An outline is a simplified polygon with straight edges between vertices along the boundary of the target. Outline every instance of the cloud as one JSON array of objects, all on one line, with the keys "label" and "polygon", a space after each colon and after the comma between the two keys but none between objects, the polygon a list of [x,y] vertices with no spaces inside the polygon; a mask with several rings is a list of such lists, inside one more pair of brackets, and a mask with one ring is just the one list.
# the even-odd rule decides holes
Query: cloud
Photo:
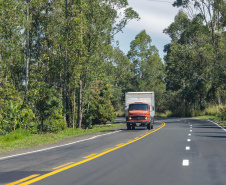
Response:
[{"label": "cloud", "polygon": [[142,28],[154,34],[163,36],[165,34],[162,34],[163,30],[169,26],[174,20],[175,15],[177,14],[178,10],[177,8],[172,7],[172,5],[168,3],[163,3],[154,1],[140,0],[129,0],[129,6],[131,6],[134,10],[138,12],[141,18],[139,22],[134,20],[130,22],[127,26],[127,29],[139,31]]},{"label": "cloud", "polygon": [[[174,20],[175,15],[178,13],[178,9],[173,7],[172,5],[174,0],[128,0],[129,6],[139,13],[141,19],[139,21],[133,20],[129,22],[123,30],[123,33],[120,33],[115,36],[115,40],[119,40],[121,50],[125,53],[127,53],[130,48],[130,42],[135,39],[135,36],[141,31],[145,29],[148,35],[150,35],[152,39],[152,45],[155,45],[158,49],[161,57],[162,59],[164,55],[163,51],[164,45],[169,44],[170,40],[169,36],[163,33],[163,30],[169,26]],[[162,1],[168,1],[172,2],[172,3],[162,3]]]}]

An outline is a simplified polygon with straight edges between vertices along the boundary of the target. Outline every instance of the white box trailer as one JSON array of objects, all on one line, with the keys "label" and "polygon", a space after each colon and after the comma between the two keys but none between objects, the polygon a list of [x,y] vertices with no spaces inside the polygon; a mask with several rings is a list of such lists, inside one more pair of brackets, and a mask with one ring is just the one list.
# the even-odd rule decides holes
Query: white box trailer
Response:
[{"label": "white box trailer", "polygon": [[[134,128],[135,128],[134,124],[135,125],[139,122],[143,125],[148,125],[148,129],[150,127],[150,122],[152,119],[152,123],[151,124],[153,124],[153,122],[155,114],[155,103],[154,92],[127,92],[125,95],[125,112],[127,123],[127,128],[129,129],[131,125],[133,129]],[[149,117],[148,115],[148,120],[141,120],[142,118],[141,114],[143,114],[139,111],[135,112],[134,111],[130,111],[130,114],[134,116],[130,116],[129,113],[129,108],[130,104],[138,104],[136,103],[147,104],[149,105],[150,116]],[[149,120],[150,117],[151,120]],[[146,117],[145,119],[147,119]],[[133,115],[132,113],[133,112]],[[153,125],[152,126],[153,128]]]}]

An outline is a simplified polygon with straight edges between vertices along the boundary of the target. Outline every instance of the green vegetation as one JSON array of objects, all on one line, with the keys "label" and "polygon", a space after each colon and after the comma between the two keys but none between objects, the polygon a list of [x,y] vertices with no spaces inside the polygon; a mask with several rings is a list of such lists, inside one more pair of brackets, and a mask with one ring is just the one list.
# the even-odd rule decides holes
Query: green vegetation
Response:
[{"label": "green vegetation", "polygon": [[[113,121],[115,117],[123,115],[125,92],[132,91],[155,91],[155,99],[157,116],[166,117],[187,117],[205,115],[211,115],[219,117],[223,122],[226,118],[226,42],[225,21],[226,13],[225,9],[226,5],[224,0],[176,0],[172,6],[181,8],[174,20],[163,32],[171,37],[171,42],[165,46],[166,55],[164,64],[160,58],[156,47],[151,44],[152,40],[145,30],[141,30],[131,42],[129,52],[125,55],[118,46],[112,46],[114,35],[123,30],[130,20],[139,20],[139,16],[128,4],[127,0],[103,0],[99,1],[87,0],[55,0],[49,1],[31,0],[0,0],[0,14],[1,20],[0,29],[0,135],[3,137],[22,129],[28,134],[39,134],[44,137],[43,133],[54,136],[69,128],[90,129],[99,124],[105,124],[109,121]],[[11,137],[18,138],[20,134]]]},{"label": "green vegetation", "polygon": [[225,108],[226,100],[226,35],[225,28],[226,24],[225,20],[226,14],[225,8],[226,4],[225,0],[198,0],[194,1],[190,0],[176,0],[172,6],[182,8],[175,18],[174,22],[169,25],[170,26],[163,31],[171,37],[171,43],[165,46],[166,55],[164,59],[166,72],[165,74],[166,90],[164,94],[163,114],[165,110],[169,110],[172,112],[172,116],[187,116],[197,116],[204,113],[204,109],[207,113],[210,106],[213,111],[218,111],[218,107],[222,106],[221,117],[225,120],[225,116],[226,106]]},{"label": "green vegetation", "polygon": [[115,129],[115,128],[124,126],[124,124],[106,124],[108,125],[103,125],[95,126],[91,129],[74,129],[68,128],[56,134],[51,133],[47,134],[31,134],[26,130],[18,129],[4,136],[0,136],[0,153],[10,151],[12,150],[26,148],[41,145],[52,143],[55,143],[60,140],[77,136],[85,135],[93,133],[97,133],[100,134],[104,132],[108,132],[110,130]]},{"label": "green vegetation", "polygon": [[130,80],[133,75],[129,70],[130,66],[130,62],[126,55],[117,47],[112,46],[114,35],[121,31],[131,19],[139,20],[139,15],[132,8],[128,7],[128,0],[105,0],[101,1],[85,0],[55,0],[51,1],[29,0],[8,0],[6,1],[0,0],[0,15],[1,19],[0,30],[0,135],[6,135],[19,129],[27,130],[30,134],[57,133],[68,128],[92,128],[93,125],[104,124],[115,119],[116,113],[121,107],[123,95],[127,89],[126,85],[131,85]]},{"label": "green vegetation", "polygon": [[199,112],[199,113],[196,117],[198,118],[212,120],[218,123],[223,127],[226,128],[226,106],[212,106],[207,108],[203,111]]}]

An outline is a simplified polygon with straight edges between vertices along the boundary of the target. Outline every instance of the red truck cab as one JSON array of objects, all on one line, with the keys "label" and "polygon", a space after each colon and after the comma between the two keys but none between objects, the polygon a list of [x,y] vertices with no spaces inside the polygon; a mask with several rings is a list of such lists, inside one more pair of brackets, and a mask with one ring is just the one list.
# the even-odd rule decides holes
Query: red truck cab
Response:
[{"label": "red truck cab", "polygon": [[147,126],[147,128],[148,130],[153,129],[153,120],[151,116],[150,115],[150,105],[146,103],[138,102],[133,103],[129,104],[128,112],[127,123],[127,128],[128,130],[132,129],[130,128],[135,129],[136,126]]}]

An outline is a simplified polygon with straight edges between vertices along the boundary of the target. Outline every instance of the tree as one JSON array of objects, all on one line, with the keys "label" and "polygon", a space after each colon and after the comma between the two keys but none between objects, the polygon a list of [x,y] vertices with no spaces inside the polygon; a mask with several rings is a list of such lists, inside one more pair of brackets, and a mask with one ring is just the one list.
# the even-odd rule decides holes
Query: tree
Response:
[{"label": "tree", "polygon": [[166,84],[167,90],[175,91],[178,97],[173,109],[174,114],[182,116],[184,115],[188,116],[192,115],[193,110],[202,110],[210,104],[216,102],[216,95],[219,87],[215,86],[217,79],[213,77],[218,74],[222,74],[222,71],[216,70],[215,66],[218,66],[219,61],[219,54],[216,54],[216,48],[213,44],[211,37],[211,32],[203,22],[203,17],[198,14],[191,19],[181,10],[176,17],[174,22],[167,28],[163,31],[172,38],[172,42],[164,47],[167,54],[165,57],[166,65]]},{"label": "tree", "polygon": [[[176,0],[173,4],[173,6],[180,7],[184,7],[182,8],[186,11],[187,9],[187,15],[190,15],[190,18],[193,19],[197,18],[198,15],[201,19],[200,18],[201,22],[197,23],[198,24],[204,25],[206,29],[206,30],[210,31],[206,35],[209,39],[209,44],[211,44],[214,50],[214,57],[212,57],[211,62],[214,70],[211,70],[211,75],[212,77],[219,73],[224,76],[217,66],[221,65],[222,49],[224,50],[221,46],[225,47],[225,36],[224,38],[225,32],[225,20],[226,10],[225,12],[226,2],[223,0],[193,0],[195,1],[187,0]],[[211,91],[216,91],[213,93],[217,94],[218,98],[218,104],[221,104],[221,99],[222,95],[221,93],[225,87],[223,84],[219,86],[219,84],[218,83],[218,87],[212,79],[212,84]]]},{"label": "tree", "polygon": [[[102,1],[82,0],[59,0],[55,1],[23,0],[14,1],[10,0],[6,2],[1,0],[0,15],[1,15],[0,30],[0,89],[8,88],[9,93],[13,87],[18,93],[18,99],[24,100],[20,109],[20,122],[27,126],[27,121],[35,120],[38,124],[42,125],[39,129],[48,130],[46,124],[51,125],[51,121],[64,123],[59,115],[62,113],[66,122],[68,127],[73,127],[77,126],[81,128],[88,118],[94,117],[100,120],[100,114],[95,116],[96,111],[92,111],[97,104],[93,101],[89,102],[90,96],[94,87],[100,89],[94,94],[103,106],[102,110],[108,110],[108,114],[104,116],[102,122],[106,123],[106,119],[112,119],[114,110],[112,102],[116,99],[111,95],[116,89],[125,91],[125,88],[114,87],[125,83],[124,77],[117,77],[110,69],[114,66],[114,71],[118,71],[116,66],[112,65],[112,61],[117,57],[112,48],[111,43],[115,34],[122,30],[131,19],[139,19],[138,15],[132,8],[128,8],[128,4],[127,0]],[[8,96],[2,96],[0,99],[9,109],[10,105]],[[52,98],[58,102],[59,107],[51,106]],[[129,62],[127,57],[121,54],[124,63],[128,64]],[[5,119],[3,110],[0,110],[0,119]],[[53,115],[48,113],[54,110],[58,111]],[[123,72],[128,76],[132,73],[126,73],[126,67]],[[32,119],[27,118],[28,114],[32,116]],[[12,101],[13,105],[17,106],[17,103]],[[105,91],[109,93],[109,96],[106,95]],[[57,101],[61,100],[62,104]],[[109,67],[107,71],[105,67]],[[115,97],[117,93],[113,93]]]},{"label": "tree", "polygon": [[84,10],[82,5],[81,8],[81,16],[83,17],[83,21],[81,22],[83,29],[80,33],[81,37],[82,35],[81,42],[83,47],[79,51],[79,64],[82,65],[79,83],[80,90],[79,88],[78,105],[78,126],[81,127],[82,117],[84,105],[83,106],[82,96],[90,87],[90,79],[91,83],[95,78],[90,78],[90,71],[98,66],[102,66],[105,61],[98,60],[98,55],[101,55],[103,50],[109,46],[111,42],[113,35],[122,30],[129,20],[136,18],[138,18],[138,14],[130,8],[124,10],[125,14],[124,17],[120,18],[118,23],[115,22],[118,17],[118,10],[124,8],[128,5],[127,0],[119,1],[118,0],[111,2],[107,0],[102,2],[94,1],[87,1],[92,6],[86,6]]},{"label": "tree", "polygon": [[128,57],[132,63],[131,71],[132,71],[135,75],[133,83],[133,91],[155,91],[156,97],[156,106],[158,110],[159,105],[158,102],[160,102],[161,96],[164,91],[165,91],[165,87],[163,79],[164,79],[164,71],[163,73],[164,68],[163,64],[159,56],[158,51],[155,46],[151,46],[151,37],[147,34],[145,30],[143,30],[134,38],[136,39],[132,41],[130,45],[130,49],[128,53]]}]

